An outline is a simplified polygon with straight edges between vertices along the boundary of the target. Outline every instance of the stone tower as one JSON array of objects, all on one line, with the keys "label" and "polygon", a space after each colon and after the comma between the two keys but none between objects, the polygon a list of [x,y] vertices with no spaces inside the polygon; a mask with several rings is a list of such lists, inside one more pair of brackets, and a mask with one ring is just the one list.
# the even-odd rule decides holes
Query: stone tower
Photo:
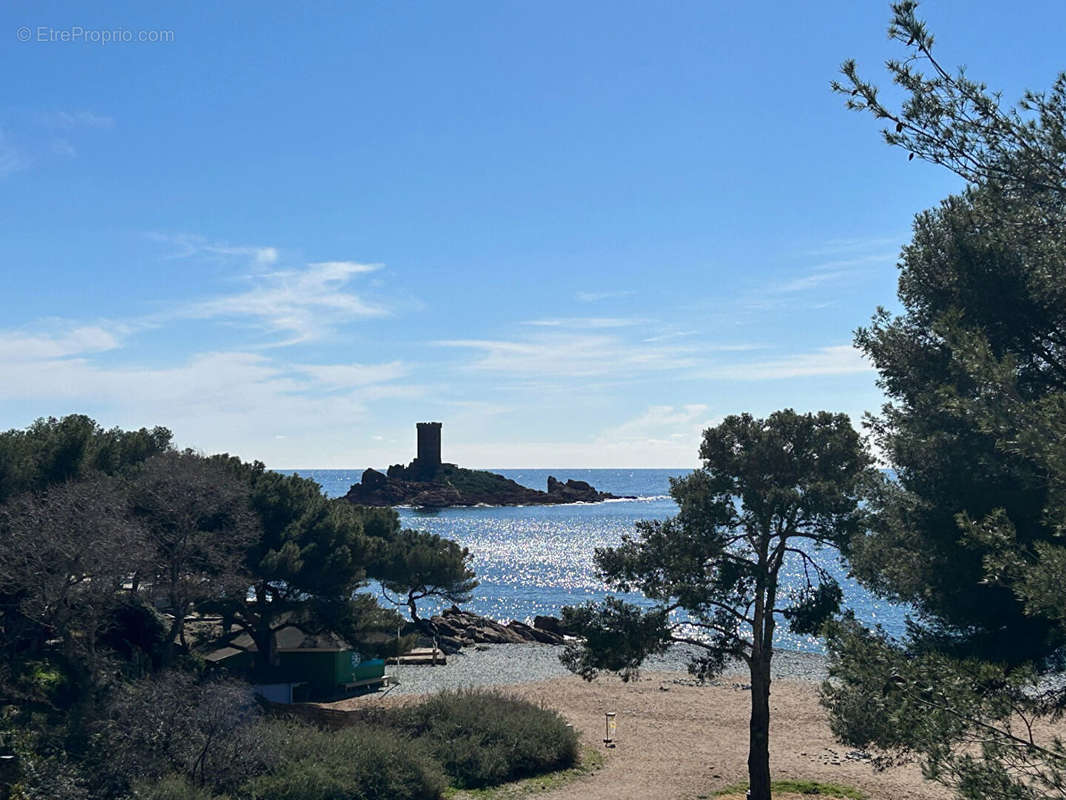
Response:
[{"label": "stone tower", "polygon": [[420,472],[427,473],[435,472],[442,465],[441,446],[441,436],[442,422],[419,422],[417,426],[417,462]]}]

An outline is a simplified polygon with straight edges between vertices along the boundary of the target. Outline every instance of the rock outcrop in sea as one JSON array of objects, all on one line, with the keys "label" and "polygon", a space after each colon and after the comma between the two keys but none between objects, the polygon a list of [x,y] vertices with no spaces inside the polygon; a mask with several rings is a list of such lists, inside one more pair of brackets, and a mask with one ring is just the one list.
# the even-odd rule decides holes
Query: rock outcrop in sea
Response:
[{"label": "rock outcrop in sea", "polygon": [[598,491],[585,481],[571,480],[563,482],[549,475],[546,492],[532,489],[496,473],[462,468],[441,460],[441,422],[417,423],[417,457],[407,466],[397,464],[389,467],[386,474],[370,468],[363,472],[360,483],[354,484],[343,498],[355,504],[369,506],[386,506],[407,505],[429,508],[486,505],[548,505],[581,502],[594,502],[620,498],[612,494]]}]

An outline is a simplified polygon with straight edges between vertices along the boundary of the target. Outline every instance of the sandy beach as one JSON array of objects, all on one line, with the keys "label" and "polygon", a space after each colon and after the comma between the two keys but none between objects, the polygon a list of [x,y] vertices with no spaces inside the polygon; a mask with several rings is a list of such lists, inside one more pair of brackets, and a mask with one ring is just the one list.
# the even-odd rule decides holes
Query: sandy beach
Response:
[{"label": "sandy beach", "polygon": [[[617,746],[609,751],[603,771],[548,795],[553,798],[585,798],[589,800],[688,799],[711,794],[727,785],[746,780],[747,736],[750,696],[740,675],[724,677],[717,685],[697,686],[684,673],[645,673],[637,683],[624,684],[616,678],[602,678],[590,684],[574,676],[507,689],[556,709],[581,731],[585,742],[601,745],[605,710],[617,712]],[[865,791],[872,800],[913,800],[950,797],[949,793],[923,779],[916,764],[879,772],[867,761],[849,756],[849,749],[834,741],[819,703],[816,683],[786,679],[775,682],[772,691],[771,767],[775,779],[808,779],[848,784]]]},{"label": "sandy beach", "polygon": [[[673,670],[643,672],[639,680],[627,684],[610,675],[589,683],[569,674],[532,682],[496,683],[496,688],[554,708],[581,732],[583,741],[605,753],[604,769],[539,796],[559,800],[696,800],[746,778],[747,734],[750,697],[743,674],[727,674],[709,685],[697,685],[685,672]],[[871,800],[935,800],[952,796],[944,789],[923,779],[917,763],[877,772],[868,760],[834,741],[818,699],[817,676],[792,676],[775,679],[772,690],[771,764],[775,780],[800,779],[841,782],[863,790]],[[408,702],[415,694],[376,694],[328,704],[335,709]],[[616,747],[603,748],[604,712],[617,713]],[[536,657],[553,656],[552,648],[542,648]],[[419,680],[429,680],[434,668],[427,667]],[[504,651],[512,661],[515,650]]]}]

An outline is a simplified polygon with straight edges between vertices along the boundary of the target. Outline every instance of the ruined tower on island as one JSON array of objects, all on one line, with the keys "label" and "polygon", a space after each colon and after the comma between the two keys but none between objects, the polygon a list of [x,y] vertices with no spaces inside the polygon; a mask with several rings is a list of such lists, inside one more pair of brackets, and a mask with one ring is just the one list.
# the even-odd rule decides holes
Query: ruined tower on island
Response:
[{"label": "ruined tower on island", "polygon": [[441,436],[442,422],[421,422],[416,424],[417,430],[417,456],[413,465],[420,475],[434,475],[442,464],[441,445]]},{"label": "ruined tower on island", "polygon": [[344,499],[356,505],[379,507],[404,505],[425,508],[465,507],[483,505],[542,505],[619,499],[614,495],[598,491],[585,482],[571,479],[563,482],[549,475],[547,482],[547,492],[526,487],[509,478],[483,470],[466,469],[442,461],[441,422],[417,422],[417,455],[408,465],[392,464],[385,474],[371,468],[364,470],[360,482],[352,485]]}]

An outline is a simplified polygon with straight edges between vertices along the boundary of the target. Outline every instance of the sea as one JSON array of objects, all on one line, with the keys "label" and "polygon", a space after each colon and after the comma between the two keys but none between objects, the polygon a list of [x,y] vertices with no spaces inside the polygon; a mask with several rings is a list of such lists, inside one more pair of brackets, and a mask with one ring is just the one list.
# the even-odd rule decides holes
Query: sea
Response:
[{"label": "sea", "polygon": [[[639,520],[663,520],[677,513],[677,506],[669,495],[670,478],[685,475],[688,469],[492,469],[526,487],[545,490],[549,474],[562,481],[573,479],[586,481],[599,490],[636,499],[548,506],[475,507],[432,510],[398,507],[402,527],[425,530],[454,540],[469,549],[480,584],[465,609],[504,622],[514,619],[531,623],[536,615],[560,615],[562,607],[600,600],[611,593],[597,576],[594,561],[595,548],[617,546]],[[872,595],[850,577],[835,551],[827,548],[813,555],[842,584],[845,608],[850,608],[863,623],[882,626],[890,636],[903,635],[906,610]],[[342,497],[361,476],[361,470],[278,470],[314,479],[330,497]],[[783,623],[778,626],[776,646],[781,649],[823,653],[823,643],[818,637],[793,634]],[[800,563],[785,563],[782,587],[785,592],[803,585],[803,569]],[[426,603],[425,610],[432,613],[434,606]],[[627,596],[638,603],[641,596]]]}]

